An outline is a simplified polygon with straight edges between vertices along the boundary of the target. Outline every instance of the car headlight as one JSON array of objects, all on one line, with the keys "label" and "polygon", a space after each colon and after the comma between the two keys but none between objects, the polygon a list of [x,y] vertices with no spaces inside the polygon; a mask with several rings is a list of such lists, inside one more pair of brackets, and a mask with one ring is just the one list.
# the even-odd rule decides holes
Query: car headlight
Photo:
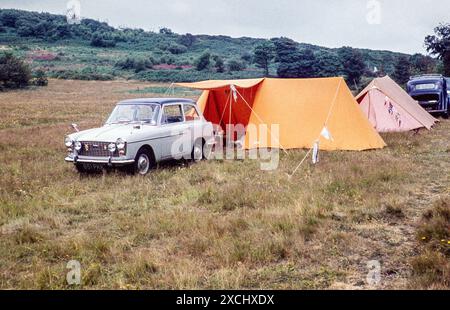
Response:
[{"label": "car headlight", "polygon": [[112,143],[108,145],[108,149],[110,153],[114,153],[116,151],[117,147],[115,143]]},{"label": "car headlight", "polygon": [[126,146],[125,140],[124,142],[122,139],[118,139],[116,142],[117,149],[120,150],[124,150]]},{"label": "car headlight", "polygon": [[65,142],[65,146],[69,148],[70,147],[72,147],[73,143],[73,141],[70,137],[66,136],[65,139],[64,144]]},{"label": "car headlight", "polygon": [[82,143],[78,141],[77,140],[74,144],[74,147],[76,151],[80,151],[82,148]]}]

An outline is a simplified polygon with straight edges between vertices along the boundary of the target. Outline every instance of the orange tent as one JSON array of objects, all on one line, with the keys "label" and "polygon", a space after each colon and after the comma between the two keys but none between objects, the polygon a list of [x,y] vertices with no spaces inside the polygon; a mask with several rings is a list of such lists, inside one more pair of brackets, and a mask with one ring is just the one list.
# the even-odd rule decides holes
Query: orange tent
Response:
[{"label": "orange tent", "polygon": [[374,79],[356,98],[363,112],[378,132],[401,132],[413,130],[421,128],[426,128],[430,130],[435,124],[438,121],[419,105],[419,103],[412,98],[394,81],[388,76]]},{"label": "orange tent", "polygon": [[[244,138],[246,149],[263,148],[274,148],[289,149],[312,148],[316,141],[320,140],[320,150],[354,150],[358,151],[382,148],[386,145],[361,111],[351,92],[342,78],[298,79],[268,79],[217,81],[207,81],[196,83],[181,83],[176,85],[197,89],[204,91],[199,99],[198,104],[208,121],[221,126],[224,130],[229,123],[235,125],[242,124],[247,130]],[[272,132],[273,125],[279,125],[279,135]],[[264,131],[259,125],[267,125],[268,132]],[[258,128],[256,133],[250,131],[250,128]],[[320,135],[325,131],[326,135]],[[266,133],[269,137],[265,138]]]}]

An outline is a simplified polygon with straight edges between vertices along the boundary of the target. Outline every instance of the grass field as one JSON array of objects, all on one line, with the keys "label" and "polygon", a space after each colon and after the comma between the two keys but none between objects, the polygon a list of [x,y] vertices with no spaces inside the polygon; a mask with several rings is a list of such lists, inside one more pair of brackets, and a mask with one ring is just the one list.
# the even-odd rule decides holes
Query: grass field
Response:
[{"label": "grass field", "polygon": [[[102,124],[118,100],[151,95],[152,88],[160,95],[166,85],[124,81],[94,82],[50,80],[49,87],[0,93],[0,289],[112,288],[117,289],[228,289],[232,288],[273,289],[357,289],[450,288],[449,240],[450,236],[450,121],[443,121],[431,132],[383,135],[389,147],[383,150],[364,152],[338,152],[322,153],[322,162],[317,166],[306,164],[291,180],[287,176],[304,156],[306,151],[292,151],[282,155],[279,169],[272,172],[260,171],[258,161],[214,161],[191,165],[174,163],[165,165],[145,178],[116,173],[79,177],[71,165],[64,163],[65,150],[63,139],[73,121],[83,129]],[[73,287],[66,284],[66,263],[71,260],[81,261],[82,285]],[[375,287],[367,285],[368,261],[377,260],[381,263],[381,283]]]}]

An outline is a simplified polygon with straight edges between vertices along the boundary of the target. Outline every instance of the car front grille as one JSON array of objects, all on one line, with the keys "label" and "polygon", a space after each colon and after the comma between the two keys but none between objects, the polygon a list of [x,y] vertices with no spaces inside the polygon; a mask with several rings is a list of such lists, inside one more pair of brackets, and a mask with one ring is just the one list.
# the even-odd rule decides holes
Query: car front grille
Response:
[{"label": "car front grille", "polygon": [[[97,157],[109,157],[111,154],[108,149],[108,145],[111,143],[103,142],[81,142],[82,144],[82,148],[78,153],[78,155],[82,156]],[[114,156],[112,157],[119,157],[119,152],[117,149],[112,155]]]}]

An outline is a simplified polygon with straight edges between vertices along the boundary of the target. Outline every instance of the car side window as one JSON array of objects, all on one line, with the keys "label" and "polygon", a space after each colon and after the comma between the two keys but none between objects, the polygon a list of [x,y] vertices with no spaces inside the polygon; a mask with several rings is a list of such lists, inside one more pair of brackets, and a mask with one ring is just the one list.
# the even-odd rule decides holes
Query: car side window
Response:
[{"label": "car side window", "polygon": [[181,105],[169,105],[171,106],[166,106],[165,105],[161,123],[164,124],[169,124],[180,123],[184,121],[183,116],[182,109]]},{"label": "car side window", "polygon": [[196,108],[192,105],[185,105],[184,108],[184,113],[186,121],[193,121],[200,120],[200,116]]}]

